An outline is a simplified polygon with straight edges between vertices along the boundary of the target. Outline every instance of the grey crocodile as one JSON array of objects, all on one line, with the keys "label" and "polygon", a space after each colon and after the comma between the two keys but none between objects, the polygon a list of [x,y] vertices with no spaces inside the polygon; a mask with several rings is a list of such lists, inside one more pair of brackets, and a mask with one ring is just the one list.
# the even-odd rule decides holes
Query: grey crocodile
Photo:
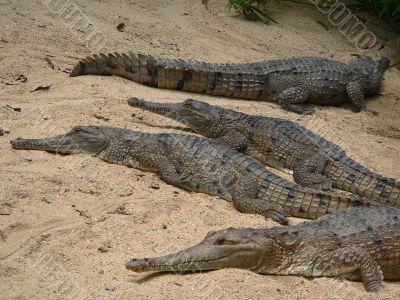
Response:
[{"label": "grey crocodile", "polygon": [[301,185],[321,189],[330,189],[332,186],[339,189],[358,194],[383,204],[388,204],[400,207],[400,182],[373,172],[348,157],[342,148],[294,122],[277,118],[249,115],[209,104],[200,101],[189,99],[181,103],[158,103],[130,97],[128,104],[134,107],[138,107],[178,121],[190,127],[197,133],[207,137],[215,139],[235,149],[253,157],[269,166],[288,173],[293,172],[294,181]]},{"label": "grey crocodile", "polygon": [[170,271],[177,272],[214,270],[226,268],[236,268],[247,269],[262,274],[287,275],[298,275],[308,277],[339,277],[358,281],[362,280],[367,291],[376,292],[380,290],[383,279],[390,280],[400,280],[400,210],[387,206],[371,208],[351,208],[321,218],[315,221],[301,223],[297,226],[275,227],[268,229],[256,229],[248,228],[236,229],[232,228],[209,232],[203,241],[198,244],[180,252],[160,257],[129,260],[126,264],[127,269],[137,272],[154,271]]},{"label": "grey crocodile", "polygon": [[314,219],[322,215],[353,206],[370,206],[375,204],[358,195],[335,193],[306,188],[288,181],[266,170],[263,165],[253,158],[246,156],[214,140],[196,136],[165,133],[157,134],[151,134],[110,127],[86,126],[78,126],[66,134],[43,139],[18,139],[11,141],[12,147],[16,149],[32,149],[50,151],[67,154],[84,152],[91,153],[108,162],[120,164],[156,173],[165,182],[186,190],[211,194],[233,202],[235,208],[242,212],[259,214],[284,224],[288,223],[286,216],[294,216],[304,218]]},{"label": "grey crocodile", "polygon": [[191,92],[204,93],[212,95],[277,102],[285,109],[300,113],[313,113],[313,108],[304,103],[310,103],[324,105],[338,105],[348,101],[352,102],[359,110],[367,110],[365,104],[365,98],[378,93],[383,71],[388,68],[390,61],[385,57],[375,61],[370,58],[357,59],[348,64],[329,59],[317,57],[308,57],[265,61],[253,63],[233,64],[213,64],[191,60],[169,59],[132,53],[124,54],[115,53],[106,55],[102,54],[87,57],[79,62],[71,71],[70,77],[89,74],[104,75],[115,75],[153,87],[180,90]]}]

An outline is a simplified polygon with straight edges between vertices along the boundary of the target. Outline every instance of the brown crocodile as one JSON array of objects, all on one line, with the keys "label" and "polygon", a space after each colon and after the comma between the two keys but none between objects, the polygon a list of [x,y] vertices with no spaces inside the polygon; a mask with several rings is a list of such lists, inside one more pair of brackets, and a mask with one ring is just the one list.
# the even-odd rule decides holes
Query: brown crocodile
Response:
[{"label": "brown crocodile", "polygon": [[348,101],[352,102],[359,110],[366,110],[364,98],[378,93],[383,71],[388,68],[390,61],[385,57],[375,61],[370,58],[357,59],[348,64],[326,58],[316,57],[309,57],[264,61],[253,63],[231,64],[213,64],[191,60],[169,59],[132,53],[124,54],[115,53],[106,55],[102,54],[87,57],[79,62],[71,72],[70,77],[89,74],[104,75],[115,75],[153,87],[180,90],[228,97],[269,101],[278,103],[285,109],[300,113],[313,113],[313,108],[304,103],[310,103],[324,105],[338,105]]},{"label": "brown crocodile", "polygon": [[176,253],[160,257],[129,260],[126,264],[127,269],[137,272],[154,271],[170,271],[177,272],[214,270],[226,268],[236,268],[247,269],[262,274],[285,275],[298,275],[308,277],[338,277],[358,281],[362,280],[367,291],[378,292],[384,277],[387,280],[400,280],[400,210],[389,206],[370,208],[351,208],[321,218],[315,221],[301,223],[297,226],[275,227],[268,229],[258,229],[246,228],[238,229],[230,228],[214,232],[209,232],[203,241],[196,245]]},{"label": "brown crocodile", "polygon": [[120,164],[156,173],[165,182],[189,191],[201,192],[217,196],[232,202],[239,211],[247,213],[255,213],[268,217],[283,224],[287,223],[286,215],[314,219],[322,215],[353,206],[375,205],[361,196],[330,192],[306,188],[286,180],[270,172],[256,160],[226,146],[212,139],[197,136],[166,133],[152,134],[111,127],[85,126],[76,127],[66,134],[43,139],[18,139],[11,141],[12,147],[16,149],[32,149],[50,151],[61,153],[78,153],[82,152],[91,153],[108,162]]},{"label": "brown crocodile", "polygon": [[321,189],[328,189],[332,186],[336,188],[361,195],[383,204],[388,204],[400,207],[400,182],[373,172],[348,157],[342,148],[294,122],[283,119],[261,116],[254,116],[212,105],[200,101],[189,99],[181,103],[158,103],[131,97],[128,102],[131,106],[141,108],[178,121],[190,127],[197,133],[210,138],[214,138],[231,147],[255,158],[269,166],[288,173],[293,172],[294,181],[301,185]]}]

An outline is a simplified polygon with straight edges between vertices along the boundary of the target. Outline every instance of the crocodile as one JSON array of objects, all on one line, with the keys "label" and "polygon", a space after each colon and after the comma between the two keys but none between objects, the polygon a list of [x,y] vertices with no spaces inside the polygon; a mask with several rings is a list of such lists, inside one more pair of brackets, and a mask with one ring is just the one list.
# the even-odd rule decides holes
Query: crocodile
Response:
[{"label": "crocodile", "polygon": [[155,56],[131,53],[116,54],[102,54],[89,56],[79,61],[70,73],[71,77],[90,74],[99,75],[116,75],[148,86],[221,96],[254,100],[261,100],[273,102],[280,104],[282,108],[299,113],[308,114],[314,111],[313,106],[307,103],[326,105],[339,105],[348,101],[352,102],[358,110],[367,110],[365,98],[378,93],[383,72],[389,67],[390,60],[385,57],[375,61],[370,58],[360,58],[347,64],[330,59],[319,57],[307,57],[264,61],[251,63],[231,64],[213,64],[199,61],[162,58]]},{"label": "crocodile", "polygon": [[176,253],[154,258],[132,259],[126,263],[126,268],[135,272],[158,271],[178,272],[215,270],[226,268],[247,269],[260,274],[283,275],[295,275],[307,277],[338,277],[358,281],[362,281],[367,291],[376,292],[380,290],[383,280],[400,280],[400,210],[390,206],[370,207],[372,208],[356,207],[325,216],[310,222],[303,222],[295,226],[278,226],[267,229],[242,228],[238,229],[232,228],[209,232],[203,241],[196,245]]},{"label": "crocodile", "polygon": [[136,98],[129,98],[127,104],[179,121],[192,129],[197,133],[207,137],[215,139],[233,148],[257,159],[267,165],[287,173],[293,173],[294,181],[301,185],[319,189],[329,189],[333,187],[363,196],[383,204],[388,204],[400,207],[400,181],[385,177],[370,170],[351,159],[342,148],[296,123],[288,120],[258,115],[254,116],[212,105],[197,100],[189,99],[181,103],[159,103]]},{"label": "crocodile", "polygon": [[320,216],[353,206],[375,206],[375,203],[357,195],[322,191],[303,187],[280,177],[270,172],[256,160],[224,145],[214,140],[198,136],[167,133],[152,134],[112,127],[92,126],[77,126],[66,134],[42,139],[18,139],[11,141],[12,147],[16,149],[26,149],[50,151],[63,154],[82,153],[90,153],[101,159],[111,163],[120,164],[155,173],[165,182],[188,191],[200,192],[216,196],[232,202],[235,208],[241,212],[258,214],[283,224],[287,224],[287,216],[291,216],[314,219]]}]

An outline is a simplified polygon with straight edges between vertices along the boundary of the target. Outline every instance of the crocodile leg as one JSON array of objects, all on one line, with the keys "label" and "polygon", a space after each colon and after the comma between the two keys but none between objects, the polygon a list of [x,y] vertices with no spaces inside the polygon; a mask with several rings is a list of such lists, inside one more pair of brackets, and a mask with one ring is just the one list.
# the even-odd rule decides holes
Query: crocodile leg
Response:
[{"label": "crocodile leg", "polygon": [[366,101],[365,99],[362,85],[358,82],[352,81],[354,82],[351,82],[347,85],[346,90],[348,97],[352,103],[354,103],[359,110],[360,111],[368,112],[377,115],[377,112],[374,111],[366,108]]},{"label": "crocodile leg", "polygon": [[239,179],[239,180],[235,188],[235,192],[232,200],[235,208],[239,211],[245,213],[260,214],[266,218],[270,218],[279,223],[283,225],[287,225],[288,221],[286,217],[283,209],[281,205],[275,203],[269,202],[264,199],[257,198],[258,190],[255,183],[252,179],[243,177]]},{"label": "crocodile leg", "polygon": [[236,198],[238,199],[233,199],[233,203],[235,208],[239,211],[245,213],[255,214],[259,214],[263,216],[267,219],[270,218],[275,221],[283,225],[287,225],[288,221],[284,213],[282,206],[273,203],[269,203],[264,200],[255,198]]},{"label": "crocodile leg", "polygon": [[293,171],[293,177],[295,182],[301,185],[306,186],[311,188],[327,190],[331,189],[332,185],[332,180],[329,178],[323,175],[327,162],[327,159],[317,154],[309,158],[305,158],[297,164]]},{"label": "crocodile leg", "polygon": [[165,156],[152,154],[154,155],[145,154],[147,155],[138,155],[137,158],[141,163],[146,169],[156,173],[163,181],[167,183],[188,191],[195,191],[195,184],[189,180],[184,180],[186,179],[181,178],[172,163]]},{"label": "crocodile leg", "polygon": [[348,247],[335,250],[327,254],[324,259],[315,262],[312,272],[312,276],[333,276],[344,275],[345,278],[350,273],[358,270],[360,271],[362,280],[367,291],[372,292],[378,292],[381,287],[383,279],[383,274],[381,269],[377,262],[372,257],[369,253],[361,248],[355,247]]},{"label": "crocodile leg", "polygon": [[303,105],[308,101],[309,94],[308,90],[303,87],[291,87],[286,89],[278,95],[278,101],[282,107],[284,109],[298,113],[303,114],[310,114],[314,112],[314,111],[310,105]]},{"label": "crocodile leg", "polygon": [[246,150],[247,148],[247,140],[246,136],[239,132],[235,130],[229,130],[228,132],[221,136],[215,139],[222,143],[237,151],[242,152]]}]

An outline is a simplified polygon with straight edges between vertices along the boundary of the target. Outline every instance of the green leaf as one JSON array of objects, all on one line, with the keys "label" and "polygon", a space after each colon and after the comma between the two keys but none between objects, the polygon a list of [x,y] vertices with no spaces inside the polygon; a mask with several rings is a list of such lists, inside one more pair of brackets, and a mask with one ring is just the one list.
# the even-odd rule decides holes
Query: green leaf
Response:
[{"label": "green leaf", "polygon": [[[256,8],[252,8],[252,12],[257,16],[261,16],[263,21],[266,23],[269,23],[269,21],[271,21],[277,24],[279,23],[273,19],[273,18],[262,12],[258,9]],[[265,18],[268,21],[266,22],[264,21]]]},{"label": "green leaf", "polygon": [[399,1],[397,8],[395,8],[394,12],[393,10],[392,16],[395,17],[397,16],[399,19],[400,15],[400,3]]}]

